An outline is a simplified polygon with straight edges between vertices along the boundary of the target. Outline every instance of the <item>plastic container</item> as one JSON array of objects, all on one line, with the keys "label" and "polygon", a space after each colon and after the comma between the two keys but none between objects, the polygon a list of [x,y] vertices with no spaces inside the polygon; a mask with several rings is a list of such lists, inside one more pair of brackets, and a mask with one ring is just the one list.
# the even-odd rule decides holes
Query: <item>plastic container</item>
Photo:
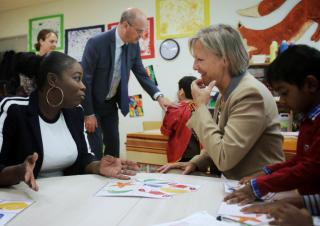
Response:
[{"label": "plastic container", "polygon": [[270,54],[269,61],[270,63],[276,58],[279,46],[277,42],[276,41],[272,41],[271,45],[270,46]]},{"label": "plastic container", "polygon": [[283,40],[279,48],[279,54],[283,52],[287,49],[288,49],[289,45],[288,44],[286,41],[287,40]]},{"label": "plastic container", "polygon": [[279,116],[280,125],[281,131],[286,132],[288,131],[289,125],[289,113],[280,113]]}]

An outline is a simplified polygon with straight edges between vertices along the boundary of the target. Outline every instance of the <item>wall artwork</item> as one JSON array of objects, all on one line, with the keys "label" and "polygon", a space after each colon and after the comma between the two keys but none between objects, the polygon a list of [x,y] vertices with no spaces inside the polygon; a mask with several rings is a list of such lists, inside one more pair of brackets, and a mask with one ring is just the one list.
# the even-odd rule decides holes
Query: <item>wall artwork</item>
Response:
[{"label": "wall artwork", "polygon": [[156,0],[156,13],[157,39],[177,38],[182,37],[189,37],[196,33],[200,29],[209,25],[210,21],[209,9],[209,0]]},{"label": "wall artwork", "polygon": [[142,95],[141,94],[137,95],[129,96],[129,113],[130,117],[140,117],[144,115],[142,103]]},{"label": "wall artwork", "polygon": [[246,41],[250,52],[252,55],[257,54],[269,54],[269,48],[272,41],[276,41],[280,45],[283,40],[291,42],[298,42],[299,40],[313,24],[317,24],[317,28],[308,40],[312,43],[318,42],[320,39],[320,1],[316,0],[302,0],[297,3],[293,1],[277,0],[262,0],[257,5],[253,5],[247,8],[237,10],[237,13],[245,19],[253,18],[258,21],[265,18],[270,17],[278,11],[280,11],[280,7],[284,6],[284,4],[288,5],[292,8],[281,8],[282,11],[286,10],[287,14],[278,21],[274,25],[266,28],[262,26],[264,24],[259,22],[261,29],[257,28],[253,29],[240,22],[239,25],[239,30],[243,37]]},{"label": "wall artwork", "polygon": [[150,65],[145,68],[148,75],[150,79],[154,82],[157,87],[158,85],[158,83],[154,72],[153,65]]},{"label": "wall artwork", "polygon": [[[147,28],[145,32],[140,39],[139,42],[141,53],[141,58],[144,59],[148,59],[153,58],[155,57],[154,44],[154,19],[153,17],[149,17],[148,19],[147,17]],[[118,22],[113,22],[115,23],[109,23],[107,26],[108,30],[109,30],[117,26],[118,24]]]},{"label": "wall artwork", "polygon": [[66,54],[67,54],[81,62],[85,46],[88,40],[92,37],[100,33],[104,32],[106,26],[102,25],[97,25],[95,26],[83,27],[79,28],[67,29],[65,31],[66,45],[65,50]]},{"label": "wall artwork", "polygon": [[43,29],[51,29],[55,31],[58,35],[57,47],[56,50],[64,50],[64,18],[63,14],[57,14],[59,15],[54,15],[35,18],[29,19],[29,23],[28,42],[28,50],[31,51],[35,52],[36,50],[34,46],[35,43],[37,43],[37,36],[39,32]]}]

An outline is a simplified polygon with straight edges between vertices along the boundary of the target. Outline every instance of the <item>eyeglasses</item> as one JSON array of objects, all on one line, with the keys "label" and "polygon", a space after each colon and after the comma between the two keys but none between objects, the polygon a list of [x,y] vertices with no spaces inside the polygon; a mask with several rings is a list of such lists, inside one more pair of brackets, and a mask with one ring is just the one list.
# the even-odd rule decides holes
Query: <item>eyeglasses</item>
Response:
[{"label": "eyeglasses", "polygon": [[138,35],[142,35],[145,31],[145,29],[138,29],[133,26],[128,20],[127,22],[129,25],[130,26],[133,28],[134,28]]}]

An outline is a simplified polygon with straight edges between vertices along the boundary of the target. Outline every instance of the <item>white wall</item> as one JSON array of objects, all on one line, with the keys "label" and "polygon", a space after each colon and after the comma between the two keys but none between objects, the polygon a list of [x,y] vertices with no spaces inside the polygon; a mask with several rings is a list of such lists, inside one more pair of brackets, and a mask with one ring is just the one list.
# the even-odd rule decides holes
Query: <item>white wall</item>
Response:
[{"label": "white wall", "polygon": [[[0,38],[9,37],[27,34],[28,26],[28,19],[43,16],[62,13],[64,14],[64,23],[65,29],[86,26],[102,24],[118,21],[122,11],[128,7],[137,7],[143,10],[148,17],[155,17],[155,0],[58,0],[50,3],[4,12],[0,14]],[[236,12],[236,10],[251,6],[260,2],[259,0],[210,0],[211,23],[227,23],[236,26],[239,22],[251,28],[265,28],[270,26],[282,19],[288,12],[299,0],[291,0],[286,2],[280,9],[268,16],[258,19],[241,17]],[[180,45],[180,54],[174,61],[165,61],[159,55],[159,47],[162,40],[155,40],[155,46],[156,58],[144,60],[145,66],[153,64],[155,72],[161,91],[165,93],[169,98],[174,99],[177,89],[177,82],[183,75],[198,75],[192,69],[192,64],[193,60],[188,51],[187,38],[181,38],[177,39]],[[134,76],[131,76],[129,87],[129,94],[136,94],[142,93],[145,116],[140,118],[120,117],[120,126],[121,152],[125,149],[124,145],[126,133],[136,131],[142,131],[142,121],[157,120],[161,120],[163,114],[159,106],[142,90]],[[319,43],[311,43],[309,40],[316,28],[315,23],[298,42],[303,43],[307,43],[320,48]]]}]

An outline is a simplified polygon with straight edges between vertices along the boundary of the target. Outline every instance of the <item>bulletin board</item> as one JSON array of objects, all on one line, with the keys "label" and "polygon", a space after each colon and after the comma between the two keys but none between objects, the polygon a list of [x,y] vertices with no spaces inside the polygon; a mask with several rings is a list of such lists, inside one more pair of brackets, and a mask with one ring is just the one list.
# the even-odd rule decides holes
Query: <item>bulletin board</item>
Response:
[{"label": "bulletin board", "polygon": [[97,26],[92,26],[76,28],[68,29],[65,30],[65,36],[66,40],[65,49],[65,53],[74,58],[80,62],[81,62],[85,46],[88,40],[92,37],[100,33],[104,32],[106,26],[102,25],[95,25]]},{"label": "bulletin board", "polygon": [[29,19],[29,23],[28,42],[28,50],[31,51],[35,52],[36,50],[34,46],[37,42],[37,37],[39,32],[43,29],[51,29],[57,33],[58,37],[56,50],[64,50],[64,15],[62,14],[56,14],[58,15],[53,15]]}]

